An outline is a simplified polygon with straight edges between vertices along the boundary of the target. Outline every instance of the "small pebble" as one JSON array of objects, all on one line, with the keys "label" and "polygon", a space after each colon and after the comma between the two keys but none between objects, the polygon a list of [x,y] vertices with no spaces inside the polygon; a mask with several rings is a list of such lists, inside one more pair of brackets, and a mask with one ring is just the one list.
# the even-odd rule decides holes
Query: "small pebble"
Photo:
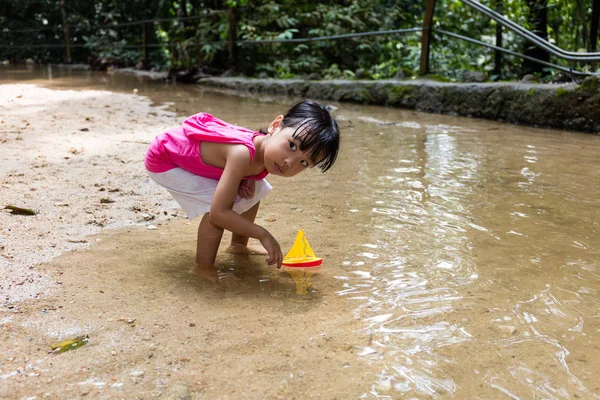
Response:
[{"label": "small pebble", "polygon": [[513,335],[517,333],[517,328],[513,326],[507,325],[499,325],[498,327],[497,325],[497,330],[508,335]]}]

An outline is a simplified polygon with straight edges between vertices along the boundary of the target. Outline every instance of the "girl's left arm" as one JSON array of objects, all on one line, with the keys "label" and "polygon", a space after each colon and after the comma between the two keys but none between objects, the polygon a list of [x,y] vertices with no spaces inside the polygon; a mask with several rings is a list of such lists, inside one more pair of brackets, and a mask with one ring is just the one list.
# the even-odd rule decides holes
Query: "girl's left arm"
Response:
[{"label": "girl's left arm", "polygon": [[217,185],[211,206],[210,213],[210,221],[216,225],[242,236],[257,238],[269,253],[269,258],[267,261],[269,265],[276,264],[279,269],[283,258],[279,244],[269,232],[264,228],[250,221],[233,211],[233,206],[240,184],[251,161],[248,149],[243,145],[225,145],[225,166],[221,177]]}]

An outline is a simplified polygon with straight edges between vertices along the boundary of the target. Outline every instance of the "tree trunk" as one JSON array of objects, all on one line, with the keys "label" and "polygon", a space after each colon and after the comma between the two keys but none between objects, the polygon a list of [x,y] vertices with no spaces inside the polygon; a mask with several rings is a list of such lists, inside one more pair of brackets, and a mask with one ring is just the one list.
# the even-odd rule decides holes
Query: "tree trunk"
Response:
[{"label": "tree trunk", "polygon": [[65,0],[61,0],[60,2],[61,14],[62,18],[66,49],[65,58],[65,63],[70,64],[72,61],[71,55],[70,38],[70,28],[67,21],[67,16],[65,8]]},{"label": "tree trunk", "polygon": [[[548,0],[524,0],[529,8],[528,21],[533,33],[545,40],[548,40],[547,25],[547,10]],[[531,42],[526,42],[525,55],[544,61],[549,62],[550,58],[549,53]],[[542,74],[543,72],[543,65],[538,63],[527,60],[524,60],[523,65],[523,74],[537,73]]]},{"label": "tree trunk", "polygon": [[149,67],[148,45],[147,29],[148,23],[144,22],[142,22],[142,65],[143,69],[148,69]]},{"label": "tree trunk", "polygon": [[583,0],[577,0],[577,9],[581,23],[581,31],[583,43],[583,48],[589,48],[589,36],[587,28],[586,13],[586,7]]},{"label": "tree trunk", "polygon": [[598,31],[600,19],[600,0],[593,0],[592,9],[591,21],[590,26],[590,39],[588,52],[596,52],[597,49]]},{"label": "tree trunk", "polygon": [[229,41],[228,46],[229,59],[228,60],[230,70],[236,68],[237,50],[236,43],[235,43],[237,36],[237,8],[230,8],[228,12],[228,23],[229,21],[228,37]]},{"label": "tree trunk", "polygon": [[[188,4],[187,0],[180,0],[179,3],[179,8],[178,17],[188,18],[187,5]],[[189,27],[189,21],[185,19],[184,18],[181,22],[184,29],[184,31],[186,39],[189,39],[194,36],[193,33]]]}]

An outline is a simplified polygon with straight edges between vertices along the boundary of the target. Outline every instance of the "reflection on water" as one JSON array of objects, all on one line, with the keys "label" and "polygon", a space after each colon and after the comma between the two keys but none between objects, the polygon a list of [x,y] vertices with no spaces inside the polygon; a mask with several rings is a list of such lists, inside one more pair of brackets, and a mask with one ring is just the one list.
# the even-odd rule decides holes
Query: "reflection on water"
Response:
[{"label": "reflection on water", "polygon": [[371,222],[375,227],[372,240],[377,244],[364,244],[371,250],[356,255],[370,266],[360,265],[361,270],[368,269],[370,273],[358,273],[359,279],[351,279],[339,293],[354,299],[359,292],[366,301],[358,306],[358,314],[368,322],[368,331],[373,338],[370,350],[365,355],[386,365],[372,389],[373,395],[388,394],[392,392],[430,394],[454,392],[457,384],[445,375],[441,361],[431,353],[436,348],[470,340],[471,334],[460,324],[445,321],[444,315],[452,311],[454,302],[462,298],[461,287],[473,283],[478,277],[476,265],[468,250],[472,247],[471,238],[465,233],[471,230],[467,200],[470,184],[475,180],[481,161],[477,154],[460,151],[452,132],[461,129],[447,126],[433,126],[423,129],[388,129],[382,132],[379,138],[393,150],[384,156],[386,162],[374,164],[364,181],[370,182],[374,200],[371,209]]},{"label": "reflection on water", "polygon": [[312,285],[311,278],[314,272],[315,268],[304,269],[306,268],[289,268],[283,267],[284,270],[288,272],[295,282],[296,286],[296,293],[300,295],[304,295],[308,294],[308,288]]},{"label": "reflection on water", "polygon": [[369,142],[360,140],[366,151],[358,175],[361,185],[366,185],[365,195],[348,202],[349,217],[370,226],[369,237],[356,249],[354,257],[343,262],[347,275],[337,277],[344,287],[337,293],[356,303],[355,315],[365,321],[370,342],[360,353],[382,369],[366,397],[387,398],[448,395],[458,398],[486,397],[545,398],[600,397],[593,373],[599,364],[585,353],[598,331],[599,241],[597,232],[600,200],[600,169],[597,156],[600,146],[599,137],[554,132],[521,134],[517,127],[507,126],[504,133],[450,125],[380,121],[370,117],[359,134],[376,138]]},{"label": "reflection on water", "polygon": [[[347,318],[364,320],[364,340],[357,356],[370,361],[377,373],[361,398],[600,398],[600,382],[595,372],[600,368],[600,347],[595,340],[600,329],[600,234],[600,136],[540,130],[481,121],[343,104],[337,112],[343,131],[343,147],[337,165],[327,176],[340,182],[328,194],[329,203],[347,206],[331,224],[337,230],[354,229],[343,236],[331,231],[340,265],[327,264],[318,280],[333,279],[337,294],[352,306]],[[128,78],[85,72],[68,81],[70,72],[49,69],[33,78],[52,79],[52,87],[109,89],[131,92],[134,87],[157,102],[170,102],[182,116],[202,110],[214,113],[229,121],[257,129],[273,118],[274,105],[268,102],[205,94],[198,86],[175,87]],[[309,200],[302,207],[306,216],[325,213]],[[8,79],[29,79],[27,74],[13,73]],[[269,282],[269,277],[261,276],[259,282]]]}]

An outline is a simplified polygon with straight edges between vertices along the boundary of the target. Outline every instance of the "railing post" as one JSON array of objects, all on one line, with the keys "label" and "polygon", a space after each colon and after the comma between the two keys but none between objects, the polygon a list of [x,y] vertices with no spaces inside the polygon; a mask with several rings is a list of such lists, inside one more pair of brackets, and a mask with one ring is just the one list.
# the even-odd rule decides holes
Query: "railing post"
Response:
[{"label": "railing post", "polygon": [[420,69],[419,74],[422,75],[429,73],[429,58],[431,39],[431,34],[433,17],[435,8],[435,4],[436,0],[426,0],[426,5],[421,42],[421,50]]},{"label": "railing post", "polygon": [[[501,51],[495,49],[494,62],[494,72],[497,76],[499,81],[502,77],[502,73],[503,55]],[[502,48],[503,46],[503,35],[502,26],[500,23],[496,23],[496,41],[495,46]],[[503,0],[495,0],[495,11],[500,14],[503,14]]]}]

